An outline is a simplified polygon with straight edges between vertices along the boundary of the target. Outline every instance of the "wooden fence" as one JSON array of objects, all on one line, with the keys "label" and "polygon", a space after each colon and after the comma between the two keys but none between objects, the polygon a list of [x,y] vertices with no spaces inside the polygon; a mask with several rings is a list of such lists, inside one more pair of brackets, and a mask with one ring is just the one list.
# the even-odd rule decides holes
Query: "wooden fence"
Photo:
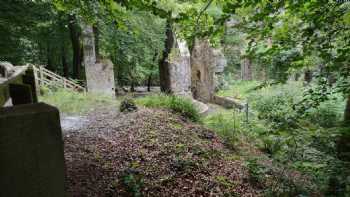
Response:
[{"label": "wooden fence", "polygon": [[37,87],[45,86],[50,87],[54,87],[68,89],[75,91],[84,92],[87,90],[82,86],[74,81],[61,76],[47,69],[42,66],[38,66],[32,65],[31,66],[34,72],[34,75]]}]

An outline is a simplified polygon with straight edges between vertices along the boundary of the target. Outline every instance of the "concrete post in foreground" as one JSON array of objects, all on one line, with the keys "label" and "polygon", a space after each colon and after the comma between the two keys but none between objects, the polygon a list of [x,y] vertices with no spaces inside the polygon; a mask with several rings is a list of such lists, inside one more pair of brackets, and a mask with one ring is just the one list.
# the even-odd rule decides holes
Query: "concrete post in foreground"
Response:
[{"label": "concrete post in foreground", "polygon": [[21,105],[12,107],[0,108],[0,183],[1,187],[0,192],[0,196],[9,197],[62,197],[66,196],[65,191],[65,169],[64,160],[63,143],[58,109],[42,103],[35,104]]}]

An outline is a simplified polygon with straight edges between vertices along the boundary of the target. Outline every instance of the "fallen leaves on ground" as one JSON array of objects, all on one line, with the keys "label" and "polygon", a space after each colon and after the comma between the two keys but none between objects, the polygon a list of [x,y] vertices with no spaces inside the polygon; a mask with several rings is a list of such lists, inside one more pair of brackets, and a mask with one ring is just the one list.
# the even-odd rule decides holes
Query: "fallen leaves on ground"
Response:
[{"label": "fallen leaves on ground", "polygon": [[190,122],[179,116],[163,110],[141,109],[137,112],[129,113],[120,113],[113,109],[99,109],[89,115],[89,123],[79,130],[71,131],[65,131],[65,153],[67,172],[67,189],[70,195],[75,196],[182,196],[259,196],[259,192],[248,182],[248,174],[241,162],[232,151],[226,148],[218,137],[211,131],[197,124]]}]

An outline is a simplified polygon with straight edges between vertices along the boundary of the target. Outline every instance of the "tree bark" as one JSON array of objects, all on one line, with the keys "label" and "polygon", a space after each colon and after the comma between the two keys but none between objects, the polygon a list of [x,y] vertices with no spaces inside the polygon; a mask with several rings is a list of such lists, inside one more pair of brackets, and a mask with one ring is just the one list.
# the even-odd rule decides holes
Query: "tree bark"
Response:
[{"label": "tree bark", "polygon": [[344,121],[346,125],[350,126],[350,94],[347,99],[346,108],[344,112]]},{"label": "tree bark", "polygon": [[312,75],[312,71],[310,70],[306,70],[304,74],[304,80],[308,85],[312,80],[313,76]]},{"label": "tree bark", "polygon": [[80,72],[82,56],[81,52],[82,50],[80,40],[80,33],[77,26],[76,22],[76,18],[72,15],[69,15],[69,22],[68,24],[70,35],[72,45],[73,53],[73,74],[74,78],[79,79],[80,77]]},{"label": "tree bark", "polygon": [[147,91],[150,92],[151,90],[152,74],[150,74],[148,78],[147,87]]},{"label": "tree bark", "polygon": [[99,37],[100,33],[98,28],[97,25],[94,25],[93,28],[94,37],[95,45],[95,49],[96,61],[99,61],[100,59],[100,52],[99,41]]},{"label": "tree bark", "polygon": [[68,78],[69,76],[69,69],[66,57],[66,51],[64,45],[62,47],[61,62],[62,60],[63,73],[64,77]]},{"label": "tree bark", "polygon": [[244,58],[241,64],[241,79],[244,80],[252,80],[252,69],[251,60],[248,58]]},{"label": "tree bark", "polygon": [[50,45],[48,43],[47,48],[47,69],[53,71],[54,71],[52,60],[51,53]]},{"label": "tree bark", "polygon": [[165,47],[164,49],[162,58],[160,59],[159,66],[160,83],[161,91],[163,92],[170,93],[171,90],[170,85],[170,80],[169,65],[168,58],[174,45],[175,39],[174,33],[172,27],[171,21],[168,18],[166,28],[166,34]]}]

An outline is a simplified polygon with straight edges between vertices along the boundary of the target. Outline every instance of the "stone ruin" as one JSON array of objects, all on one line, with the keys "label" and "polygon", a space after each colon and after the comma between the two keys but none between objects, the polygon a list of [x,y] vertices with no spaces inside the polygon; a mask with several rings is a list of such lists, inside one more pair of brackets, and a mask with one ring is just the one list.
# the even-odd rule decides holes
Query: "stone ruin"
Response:
[{"label": "stone ruin", "polygon": [[113,97],[115,96],[115,91],[114,70],[114,66],[112,62],[107,59],[103,59],[93,65],[87,66],[86,67],[86,76],[87,88],[89,92],[107,95]]},{"label": "stone ruin", "polygon": [[170,54],[166,62],[167,63],[166,72],[160,72],[161,78],[162,79],[167,81],[166,85],[169,92],[175,95],[188,96],[203,102],[208,102],[212,101],[215,90],[219,83],[219,76],[223,73],[227,63],[226,59],[221,49],[215,49],[210,46],[209,40],[205,39],[200,40],[196,40],[191,54],[185,41],[174,37],[174,43]]},{"label": "stone ruin", "polygon": [[34,77],[34,73],[30,66],[14,66],[8,62],[0,62],[0,107],[5,106],[10,106],[14,105],[32,103],[37,102],[37,90]]},{"label": "stone ruin", "polygon": [[221,74],[223,73],[225,68],[227,65],[227,60],[224,55],[224,53],[223,53],[221,48],[214,48],[213,51],[214,58],[213,56],[215,63],[215,73],[217,74]]},{"label": "stone ruin", "polygon": [[194,98],[198,100],[206,103],[211,101],[213,97],[215,90],[215,81],[214,79],[216,68],[213,48],[210,45],[209,40],[205,39],[201,40],[196,39],[192,50],[191,61],[191,68],[192,72],[191,83],[192,81],[191,87]]},{"label": "stone ruin", "polygon": [[84,61],[86,78],[87,88],[88,91],[94,93],[107,95],[113,97],[115,96],[115,90],[114,69],[114,65],[110,60],[106,59],[101,59],[96,56],[95,42],[93,30],[92,26],[87,25],[83,25],[82,31],[84,54]]},{"label": "stone ruin", "polygon": [[191,96],[191,74],[190,53],[187,44],[184,40],[178,39],[175,42],[174,47],[167,61],[169,62],[169,69],[170,89],[171,93],[178,95],[187,96]]},{"label": "stone ruin", "polygon": [[225,85],[224,77],[223,73],[224,74],[225,67],[227,66],[227,60],[224,55],[224,54],[221,49],[222,48],[216,48],[214,49],[213,50],[214,57],[215,63],[215,73],[214,77],[215,87],[215,91],[219,90],[219,89]]}]

